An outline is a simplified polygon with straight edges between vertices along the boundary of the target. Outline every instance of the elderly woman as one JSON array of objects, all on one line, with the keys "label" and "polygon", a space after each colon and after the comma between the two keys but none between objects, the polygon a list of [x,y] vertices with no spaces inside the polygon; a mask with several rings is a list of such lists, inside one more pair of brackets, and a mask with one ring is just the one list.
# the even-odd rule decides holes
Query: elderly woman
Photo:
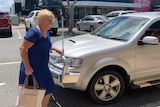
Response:
[{"label": "elderly woman", "polygon": [[23,84],[26,75],[29,75],[29,84],[32,84],[32,80],[31,76],[33,73],[36,78],[40,88],[42,88],[46,89],[46,92],[44,98],[42,102],[42,107],[47,107],[51,94],[55,89],[55,85],[53,81],[52,76],[48,67],[49,56],[49,52],[50,50],[54,50],[60,54],[62,54],[61,50],[58,49],[54,47],[52,47],[50,39],[50,35],[48,31],[51,27],[52,26],[52,22],[55,18],[53,14],[49,10],[46,9],[42,10],[38,13],[38,24],[37,26],[30,29],[26,34],[22,43],[20,47],[20,53],[22,60],[20,67],[19,82],[19,84]]}]

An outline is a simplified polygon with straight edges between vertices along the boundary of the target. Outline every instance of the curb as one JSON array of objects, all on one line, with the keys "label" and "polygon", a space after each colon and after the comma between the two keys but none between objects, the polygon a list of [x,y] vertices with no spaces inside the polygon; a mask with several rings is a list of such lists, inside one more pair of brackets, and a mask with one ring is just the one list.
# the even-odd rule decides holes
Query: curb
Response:
[{"label": "curb", "polygon": [[[73,34],[69,34],[67,33],[68,29],[69,28],[65,28],[61,29],[63,28],[58,28],[58,32],[57,33],[58,35],[62,35],[62,31],[66,37],[68,35],[69,36],[73,36],[80,35],[85,33],[87,32],[79,31],[76,29],[78,28],[73,28],[73,32],[75,32]],[[25,24],[21,23],[20,24],[16,26],[17,25],[12,25],[12,29],[25,29]]]}]

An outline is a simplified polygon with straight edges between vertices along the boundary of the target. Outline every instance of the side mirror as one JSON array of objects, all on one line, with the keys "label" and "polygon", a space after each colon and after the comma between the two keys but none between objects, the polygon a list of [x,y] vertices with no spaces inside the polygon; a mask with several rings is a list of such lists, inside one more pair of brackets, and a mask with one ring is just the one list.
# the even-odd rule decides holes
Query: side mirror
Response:
[{"label": "side mirror", "polygon": [[139,40],[139,45],[142,44],[146,44],[155,45],[159,44],[159,41],[157,37],[151,36],[148,36],[144,37],[140,42]]}]

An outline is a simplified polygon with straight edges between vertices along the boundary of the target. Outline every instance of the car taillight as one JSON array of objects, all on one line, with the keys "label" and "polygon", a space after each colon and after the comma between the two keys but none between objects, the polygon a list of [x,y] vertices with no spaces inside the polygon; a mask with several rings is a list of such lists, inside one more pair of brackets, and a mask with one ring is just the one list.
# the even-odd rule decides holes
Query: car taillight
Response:
[{"label": "car taillight", "polygon": [[98,22],[98,24],[103,24],[103,22]]}]

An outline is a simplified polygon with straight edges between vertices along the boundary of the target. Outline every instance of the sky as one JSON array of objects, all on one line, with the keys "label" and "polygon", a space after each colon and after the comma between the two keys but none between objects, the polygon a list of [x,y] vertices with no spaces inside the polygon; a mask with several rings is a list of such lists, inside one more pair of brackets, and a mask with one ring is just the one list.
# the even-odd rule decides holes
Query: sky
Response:
[{"label": "sky", "polygon": [[6,11],[10,12],[10,8],[14,2],[14,0],[0,0],[0,11]]}]

